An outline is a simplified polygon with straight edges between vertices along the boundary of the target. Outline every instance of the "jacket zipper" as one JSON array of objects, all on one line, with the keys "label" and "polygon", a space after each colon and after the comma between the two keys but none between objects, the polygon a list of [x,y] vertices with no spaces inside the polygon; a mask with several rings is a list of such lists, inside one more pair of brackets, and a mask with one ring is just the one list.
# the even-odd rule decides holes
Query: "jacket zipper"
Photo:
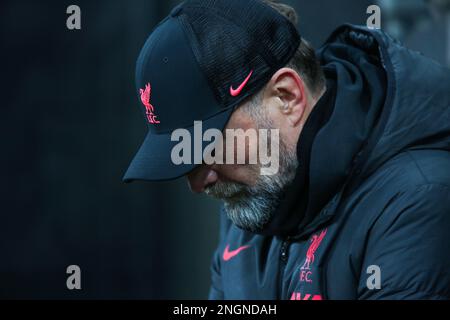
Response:
[{"label": "jacket zipper", "polygon": [[290,237],[286,237],[281,243],[280,256],[279,278],[279,299],[283,299],[283,298],[282,294],[284,273],[288,258],[288,252],[290,241]]}]

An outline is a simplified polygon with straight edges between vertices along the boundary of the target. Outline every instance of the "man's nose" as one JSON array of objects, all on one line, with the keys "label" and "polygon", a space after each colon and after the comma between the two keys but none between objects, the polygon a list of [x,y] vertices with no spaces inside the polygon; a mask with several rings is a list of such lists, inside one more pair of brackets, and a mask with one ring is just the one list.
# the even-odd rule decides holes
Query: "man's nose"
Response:
[{"label": "man's nose", "polygon": [[205,188],[209,185],[214,184],[218,180],[218,176],[217,172],[210,167],[203,167],[203,166],[196,169],[188,175],[188,180],[190,188],[192,192],[199,193],[204,192]]}]

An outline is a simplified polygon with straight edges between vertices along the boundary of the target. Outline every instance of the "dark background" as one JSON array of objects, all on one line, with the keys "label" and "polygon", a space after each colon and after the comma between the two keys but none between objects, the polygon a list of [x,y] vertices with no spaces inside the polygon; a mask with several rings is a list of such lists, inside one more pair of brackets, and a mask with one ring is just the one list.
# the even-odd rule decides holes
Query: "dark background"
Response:
[{"label": "dark background", "polygon": [[[146,128],[134,90],[134,64],[140,49],[151,30],[179,1],[133,0],[60,1],[4,0],[0,3],[1,62],[1,99],[0,166],[1,170],[0,275],[0,298],[15,299],[76,298],[91,299],[206,298],[209,286],[209,262],[217,241],[219,204],[202,196],[191,195],[184,180],[162,183],[144,183],[122,184],[121,178],[128,164],[144,137]],[[444,20],[435,19],[425,10],[423,1],[408,0],[405,8],[396,10],[398,2],[384,0],[382,4],[383,29],[387,29],[413,48],[422,51],[443,63],[447,63],[449,36]],[[331,0],[286,1],[300,12],[300,33],[318,47],[336,26],[346,22],[365,24],[367,18],[366,9],[373,1],[356,0],[336,1]],[[82,272],[82,290],[69,291],[66,287],[66,267],[72,264],[80,265]],[[71,31],[66,28],[66,8],[73,3],[80,6],[82,14],[82,30]]]}]

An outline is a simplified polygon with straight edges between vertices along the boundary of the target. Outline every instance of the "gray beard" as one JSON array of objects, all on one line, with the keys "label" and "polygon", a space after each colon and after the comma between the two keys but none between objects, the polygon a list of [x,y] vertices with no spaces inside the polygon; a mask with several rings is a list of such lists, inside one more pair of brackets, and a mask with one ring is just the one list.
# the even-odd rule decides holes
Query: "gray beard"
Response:
[{"label": "gray beard", "polygon": [[[242,229],[252,232],[256,232],[262,230],[267,223],[271,220],[279,204],[282,195],[294,179],[298,165],[295,148],[291,151],[280,139],[279,152],[280,157],[279,166],[279,173],[269,176],[259,175],[255,186],[247,186],[242,184],[231,182],[218,182],[211,186],[205,189],[205,193],[216,198],[223,200],[225,212],[230,220],[237,226]],[[254,168],[259,171],[260,168]]]}]

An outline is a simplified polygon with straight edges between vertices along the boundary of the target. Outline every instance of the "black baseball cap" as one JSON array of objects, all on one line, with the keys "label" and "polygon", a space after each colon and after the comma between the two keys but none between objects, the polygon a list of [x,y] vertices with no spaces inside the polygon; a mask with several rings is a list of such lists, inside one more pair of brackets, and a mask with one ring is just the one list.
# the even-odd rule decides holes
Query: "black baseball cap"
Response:
[{"label": "black baseball cap", "polygon": [[[155,27],[141,51],[136,64],[136,86],[139,102],[148,126],[148,134],[131,163],[123,179],[126,182],[137,180],[155,181],[175,179],[186,174],[196,167],[195,163],[175,165],[171,159],[172,148],[180,142],[171,140],[173,130],[184,128],[194,137],[209,129],[224,129],[233,111],[249,97],[261,90],[277,70],[285,66],[293,56],[300,44],[300,36],[295,26],[286,18],[270,6],[259,0],[187,0],[173,9],[170,14]],[[194,121],[202,121],[201,132],[194,132]],[[210,143],[201,141],[202,150]],[[194,141],[191,145],[191,154],[193,159]]]}]

